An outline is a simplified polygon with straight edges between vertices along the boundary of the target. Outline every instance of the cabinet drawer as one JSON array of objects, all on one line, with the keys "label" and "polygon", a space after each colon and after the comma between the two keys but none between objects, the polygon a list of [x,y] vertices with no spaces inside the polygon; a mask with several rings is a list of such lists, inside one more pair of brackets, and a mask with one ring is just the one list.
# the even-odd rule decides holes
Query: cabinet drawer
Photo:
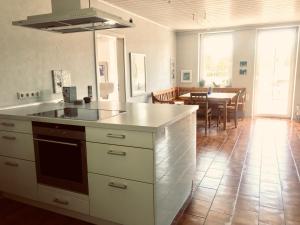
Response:
[{"label": "cabinet drawer", "polygon": [[30,121],[15,120],[3,119],[0,118],[0,130],[8,131],[12,131],[24,133],[28,133],[31,134],[32,132],[32,125]]},{"label": "cabinet drawer", "polygon": [[0,131],[0,147],[1,145],[0,151],[0,155],[5,156],[28,160],[33,161],[35,161],[34,150],[33,138],[31,134],[16,133],[14,132]]},{"label": "cabinet drawer", "polygon": [[89,172],[129,179],[151,183],[153,183],[154,172],[153,165],[153,150],[129,147],[120,146],[103,144],[93,143],[87,142],[87,147],[88,169]]},{"label": "cabinet drawer", "polygon": [[91,216],[100,218],[125,225],[154,225],[153,198],[153,185],[149,184],[121,179],[117,179],[111,177],[93,174],[89,174],[90,212]]},{"label": "cabinet drawer", "polygon": [[86,140],[91,142],[95,142],[111,144],[129,146],[147,148],[153,149],[153,140],[152,133],[140,132],[135,131],[117,130],[109,129],[95,128],[87,127],[86,130]]},{"label": "cabinet drawer", "polygon": [[23,197],[30,199],[36,200],[37,196],[37,187],[36,174],[35,163],[23,160],[20,160],[7,157],[0,157],[0,190],[5,192]]},{"label": "cabinet drawer", "polygon": [[89,199],[87,195],[80,194],[67,191],[42,185],[38,185],[38,200],[44,203],[56,206],[62,208],[78,212],[84,214],[88,215],[89,213]]}]

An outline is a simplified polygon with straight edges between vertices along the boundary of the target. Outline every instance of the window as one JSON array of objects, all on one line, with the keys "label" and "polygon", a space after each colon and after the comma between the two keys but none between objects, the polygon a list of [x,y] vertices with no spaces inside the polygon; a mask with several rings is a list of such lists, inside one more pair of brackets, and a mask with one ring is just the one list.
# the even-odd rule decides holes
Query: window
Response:
[{"label": "window", "polygon": [[200,64],[201,66],[200,81],[203,80],[205,81],[205,86],[230,86],[232,77],[232,65],[233,43],[233,38],[232,33],[220,33],[216,34],[206,34],[201,36],[201,60]]}]

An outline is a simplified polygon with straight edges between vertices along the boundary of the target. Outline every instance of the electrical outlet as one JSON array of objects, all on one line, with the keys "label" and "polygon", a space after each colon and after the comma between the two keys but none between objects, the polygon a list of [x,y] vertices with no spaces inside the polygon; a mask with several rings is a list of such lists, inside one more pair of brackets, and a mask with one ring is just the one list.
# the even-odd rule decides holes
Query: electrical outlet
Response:
[{"label": "electrical outlet", "polygon": [[35,98],[36,98],[40,97],[41,93],[39,90],[34,90],[36,91],[22,92],[17,92],[17,97],[20,101],[21,100],[32,98],[30,99]]},{"label": "electrical outlet", "polygon": [[37,90],[38,91],[35,91],[34,95],[35,93],[35,97],[40,97],[41,95],[41,91]]},{"label": "electrical outlet", "polygon": [[17,94],[17,98],[20,100],[24,99],[25,98],[25,94],[22,92],[18,92]]}]

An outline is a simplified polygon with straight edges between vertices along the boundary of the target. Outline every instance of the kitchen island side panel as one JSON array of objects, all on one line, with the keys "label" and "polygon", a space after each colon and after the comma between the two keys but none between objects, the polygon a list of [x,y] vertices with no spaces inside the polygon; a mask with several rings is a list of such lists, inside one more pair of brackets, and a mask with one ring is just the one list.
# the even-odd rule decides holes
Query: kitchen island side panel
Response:
[{"label": "kitchen island side panel", "polygon": [[188,116],[167,127],[159,132],[155,133],[155,188],[154,192],[155,204],[155,225],[170,225],[177,214],[191,193],[195,171],[196,171],[196,113],[193,113]]}]

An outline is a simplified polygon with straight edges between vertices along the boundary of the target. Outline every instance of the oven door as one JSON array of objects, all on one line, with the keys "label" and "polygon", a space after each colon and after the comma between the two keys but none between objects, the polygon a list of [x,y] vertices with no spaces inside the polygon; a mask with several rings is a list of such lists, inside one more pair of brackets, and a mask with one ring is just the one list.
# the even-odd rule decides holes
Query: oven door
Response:
[{"label": "oven door", "polygon": [[37,179],[38,183],[39,183],[68,190],[85,194],[88,194],[87,167],[86,148],[85,141],[80,140],[76,140],[65,138],[52,137],[41,135],[34,135],[34,142],[36,159]]}]

